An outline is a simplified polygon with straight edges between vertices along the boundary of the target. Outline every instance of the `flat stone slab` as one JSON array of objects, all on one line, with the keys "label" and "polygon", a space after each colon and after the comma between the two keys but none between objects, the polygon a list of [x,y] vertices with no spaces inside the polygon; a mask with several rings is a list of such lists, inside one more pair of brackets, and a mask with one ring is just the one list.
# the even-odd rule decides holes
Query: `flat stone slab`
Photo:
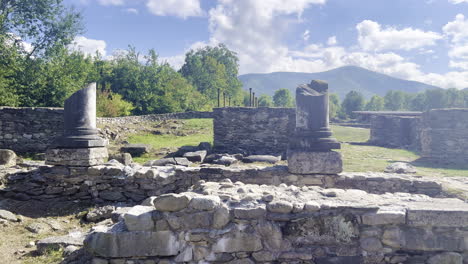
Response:
[{"label": "flat stone slab", "polygon": [[97,148],[86,148],[68,149],[62,148],[48,149],[46,153],[46,164],[51,165],[73,166],[82,167],[86,167],[104,164],[107,160],[108,156],[108,152],[106,147],[101,147]]},{"label": "flat stone slab", "polygon": [[335,151],[321,152],[313,152],[294,150],[288,150],[288,168],[291,173],[304,174],[336,174],[341,173],[343,169],[342,158],[340,153]]},{"label": "flat stone slab", "polygon": [[140,156],[151,151],[152,146],[145,144],[128,144],[124,146],[121,149],[122,152],[129,153],[133,156]]},{"label": "flat stone slab", "polygon": [[281,161],[281,156],[263,155],[252,155],[245,157],[241,160],[245,163],[263,162],[266,163],[275,164]]}]

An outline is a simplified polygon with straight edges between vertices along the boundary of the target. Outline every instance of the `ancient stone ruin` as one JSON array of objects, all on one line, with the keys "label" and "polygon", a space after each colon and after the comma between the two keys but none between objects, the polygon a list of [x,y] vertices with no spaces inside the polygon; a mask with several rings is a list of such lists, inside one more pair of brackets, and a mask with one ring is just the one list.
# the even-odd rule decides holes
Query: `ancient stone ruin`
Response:
[{"label": "ancient stone ruin", "polygon": [[46,163],[53,165],[84,166],[90,166],[102,164],[106,161],[108,155],[105,140],[99,137],[96,125],[96,83],[91,83],[86,87],[76,92],[65,101],[64,116],[64,135],[56,139],[51,148],[46,151]]},{"label": "ancient stone ruin", "polygon": [[331,150],[340,148],[340,143],[335,139],[331,137],[332,133],[329,127],[328,85],[326,82],[313,80],[309,85],[301,85],[296,90],[296,127],[294,133],[290,139],[287,156],[288,158],[288,165],[290,172],[300,174],[334,174],[342,172],[342,165],[341,154]]},{"label": "ancient stone ruin", "polygon": [[[129,161],[123,164],[115,160],[106,161],[105,142],[97,136],[95,116],[95,84],[90,85],[75,94],[65,103],[64,133],[47,153],[47,164],[30,164],[23,168],[8,168],[0,193],[1,197],[27,201],[91,203],[102,206],[97,212],[87,212],[86,219],[107,219],[91,229],[87,234],[66,242],[57,238],[47,238],[37,242],[37,249],[65,245],[82,246],[86,249],[85,258],[64,263],[123,264],[212,263],[287,263],[344,264],[450,264],[465,264],[468,260],[468,204],[445,190],[440,181],[415,175],[370,172],[362,173],[342,172],[342,161],[339,153],[340,143],[332,137],[328,120],[328,84],[314,80],[309,84],[297,88],[297,109],[255,109],[235,108],[217,109],[214,114],[215,130],[240,113],[242,117],[232,122],[237,126],[247,123],[252,132],[246,133],[238,128],[224,137],[218,130],[218,142],[224,142],[223,148],[239,145],[247,152],[266,150],[275,153],[288,152],[288,165],[268,165],[244,164],[237,161],[236,157],[221,153],[210,153],[210,148],[205,148],[202,157],[193,151],[184,153],[184,157],[191,158],[194,163],[182,165],[173,157],[148,162],[143,165]],[[460,121],[456,117],[465,110],[455,112],[433,111],[423,122],[428,128],[423,135],[428,153],[436,153],[435,149],[447,149],[455,143],[464,146],[465,136],[461,133],[466,127],[460,124],[455,132],[448,133],[448,124],[430,123],[437,119],[450,123]],[[232,163],[195,163],[205,159],[207,154],[218,159],[233,159]],[[268,138],[277,120],[280,124],[277,133]],[[435,138],[447,139],[441,147],[433,142]],[[260,157],[251,156],[250,162]],[[271,147],[260,147],[272,143]],[[456,148],[462,156],[461,148]]]}]

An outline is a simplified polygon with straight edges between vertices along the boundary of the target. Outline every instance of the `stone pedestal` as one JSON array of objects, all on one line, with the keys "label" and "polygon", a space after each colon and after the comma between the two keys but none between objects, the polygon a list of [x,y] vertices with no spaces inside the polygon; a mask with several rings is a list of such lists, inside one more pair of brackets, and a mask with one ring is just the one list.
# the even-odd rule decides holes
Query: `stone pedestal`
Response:
[{"label": "stone pedestal", "polygon": [[64,114],[64,133],[62,137],[57,138],[50,148],[46,151],[46,164],[54,165],[73,166],[92,166],[102,164],[108,159],[108,153],[106,147],[107,141],[99,137],[96,125],[96,83],[91,83],[86,87],[76,92],[65,101]]},{"label": "stone pedestal", "polygon": [[65,148],[60,148],[48,149],[46,153],[46,164],[53,165],[84,167],[93,166],[102,164],[106,162],[108,157],[108,152],[106,147],[99,147],[95,148],[73,148],[69,149]]},{"label": "stone pedestal", "polygon": [[288,164],[289,172],[297,174],[337,174],[342,172],[342,158],[341,153],[333,151],[321,152],[300,151],[294,150],[289,150],[287,154],[288,156]]},{"label": "stone pedestal", "polygon": [[290,140],[288,148],[288,168],[291,173],[304,174],[334,174],[342,172],[342,163],[341,154],[331,150],[340,148],[340,144],[336,139],[332,137],[332,133],[329,127],[328,83],[321,81],[313,80],[309,85],[300,85],[296,90],[296,128]]}]

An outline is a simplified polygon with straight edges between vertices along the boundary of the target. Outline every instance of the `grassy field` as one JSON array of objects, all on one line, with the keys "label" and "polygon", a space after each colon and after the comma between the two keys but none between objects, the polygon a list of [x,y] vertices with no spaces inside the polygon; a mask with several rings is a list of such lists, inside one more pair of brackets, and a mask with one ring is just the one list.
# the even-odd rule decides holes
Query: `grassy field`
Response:
[{"label": "grassy field", "polygon": [[[175,150],[179,147],[184,146],[196,146],[201,142],[209,142],[213,145],[213,123],[212,119],[191,119],[187,120],[184,120],[183,126],[179,130],[188,134],[185,136],[178,136],[171,134],[157,135],[150,133],[143,133],[132,135],[128,138],[128,142],[133,143],[142,143],[151,145],[156,150],[166,148],[173,150]],[[157,152],[155,153],[146,154],[140,157],[136,157],[133,159],[137,162],[143,163],[152,159],[160,158],[164,155],[159,155]]]},{"label": "grassy field", "polygon": [[[363,144],[369,139],[370,130],[368,129],[332,125],[332,129],[336,138],[343,143],[340,151],[343,155],[344,159],[344,170],[352,172],[373,171],[381,172],[390,164],[397,161],[410,162],[418,169],[419,174],[430,176],[468,176],[468,167],[451,168],[440,165],[419,161],[420,157],[417,153],[408,150],[400,149],[395,149],[373,146]],[[141,133],[130,136],[128,140],[131,143],[143,143],[152,145],[155,150],[159,149],[168,148],[175,151],[178,147],[188,145],[195,146],[202,142],[208,142],[213,143],[213,128],[211,119],[192,119],[184,120],[183,126],[179,129],[190,133],[185,136],[178,136],[170,134],[160,135],[156,135],[149,133]],[[134,160],[141,163],[148,160],[163,157],[156,152],[135,158]]]}]

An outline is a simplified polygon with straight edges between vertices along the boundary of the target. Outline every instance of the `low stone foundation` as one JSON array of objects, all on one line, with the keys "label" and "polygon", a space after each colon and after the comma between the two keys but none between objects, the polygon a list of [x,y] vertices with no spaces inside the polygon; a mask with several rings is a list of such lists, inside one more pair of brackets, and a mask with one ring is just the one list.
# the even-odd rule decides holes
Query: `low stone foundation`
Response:
[{"label": "low stone foundation", "polygon": [[6,175],[0,190],[1,196],[22,200],[48,200],[52,199],[71,200],[91,200],[97,202],[139,202],[148,197],[173,192],[184,192],[200,180],[219,182],[225,179],[255,184],[279,185],[283,183],[300,187],[305,186],[318,186],[329,188],[358,189],[377,194],[403,192],[428,195],[434,197],[445,196],[439,183],[415,176],[381,173],[342,173],[338,175],[299,175],[289,173],[287,166],[262,167],[258,166],[246,167],[226,167],[222,166],[204,167],[158,166],[148,167],[137,165],[125,166],[117,162],[112,162],[104,165],[90,167],[36,166],[19,170],[13,170]]},{"label": "low stone foundation", "polygon": [[184,262],[213,263],[269,263],[273,262],[294,263],[338,264],[383,263],[420,263],[424,264],[465,263],[468,257],[468,204],[456,199],[434,199],[423,195],[395,194],[376,195],[357,190],[326,189],[311,187],[252,185],[224,180],[218,183],[201,182],[193,187],[193,192],[163,195],[145,201],[143,206],[136,206],[122,216],[120,221],[112,227],[101,227],[85,239],[85,248],[95,256],[94,263],[144,263],[180,263]]}]

